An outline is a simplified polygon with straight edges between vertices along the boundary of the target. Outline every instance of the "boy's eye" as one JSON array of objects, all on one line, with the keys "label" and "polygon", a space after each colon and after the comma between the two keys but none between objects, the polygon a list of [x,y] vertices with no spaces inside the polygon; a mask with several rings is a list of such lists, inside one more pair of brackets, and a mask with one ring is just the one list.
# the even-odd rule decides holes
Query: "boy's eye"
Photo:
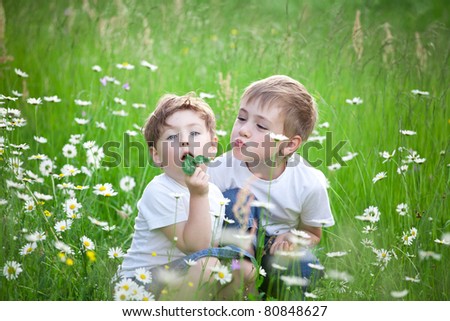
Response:
[{"label": "boy's eye", "polygon": [[245,117],[239,116],[236,118],[240,121],[246,121]]},{"label": "boy's eye", "polygon": [[257,127],[260,129],[264,130],[268,130],[269,129],[265,126],[260,124],[257,124]]},{"label": "boy's eye", "polygon": [[200,135],[200,132],[194,131],[193,131],[189,134],[192,136],[196,136]]},{"label": "boy's eye", "polygon": [[175,140],[176,138],[177,136],[178,138],[178,134],[173,134],[175,135],[169,135],[167,138],[167,140]]}]

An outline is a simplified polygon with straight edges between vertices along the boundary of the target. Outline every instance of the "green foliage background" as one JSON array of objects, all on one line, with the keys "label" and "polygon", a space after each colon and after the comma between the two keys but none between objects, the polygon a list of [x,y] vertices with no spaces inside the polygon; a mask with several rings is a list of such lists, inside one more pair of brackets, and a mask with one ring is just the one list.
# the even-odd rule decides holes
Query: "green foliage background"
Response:
[{"label": "green foliage background", "polygon": [[[10,149],[4,149],[0,163],[0,197],[9,202],[1,206],[0,265],[10,260],[21,262],[24,271],[15,282],[0,278],[0,300],[112,300],[111,278],[119,263],[106,257],[108,248],[120,245],[125,251],[130,245],[136,211],[126,220],[116,213],[125,202],[134,207],[147,183],[159,171],[149,165],[145,142],[140,135],[129,138],[123,132],[142,125],[163,93],[207,92],[216,95],[209,101],[217,116],[218,129],[226,130],[228,135],[220,138],[222,150],[226,148],[243,89],[251,82],[275,74],[286,74],[302,82],[315,97],[319,105],[320,123],[329,122],[330,128],[317,128],[319,135],[332,132],[323,145],[335,146],[339,141],[347,141],[339,154],[359,153],[336,172],[327,168],[337,160],[330,158],[325,149],[309,150],[308,159],[323,161],[319,167],[330,180],[329,196],[337,225],[326,230],[317,254],[325,268],[345,271],[354,277],[351,283],[324,278],[314,291],[320,300],[391,300],[390,292],[408,289],[407,300],[448,300],[450,295],[449,247],[433,241],[450,231],[448,192],[449,174],[449,7],[446,1],[260,1],[125,1],[48,1],[2,0],[5,13],[4,34],[1,38],[0,93],[9,97],[14,89],[30,97],[58,95],[62,100],[60,104],[45,103],[39,108],[26,103],[26,97],[15,102],[6,101],[5,106],[19,109],[29,124],[12,132],[0,131],[9,144],[29,143],[30,149],[24,155],[24,167],[38,173],[37,164],[26,159],[34,153],[42,153],[56,159],[59,168],[68,162],[78,167],[86,164],[82,156],[69,160],[63,158],[61,150],[72,134],[83,133],[86,141],[94,140],[100,145],[113,141],[121,142],[119,167],[97,170],[92,177],[79,176],[68,181],[91,186],[109,181],[120,194],[107,200],[94,196],[91,189],[81,192],[78,199],[83,205],[82,218],[63,238],[76,248],[82,235],[87,235],[96,243],[97,262],[91,263],[80,253],[76,254],[74,267],[60,262],[50,240],[53,219],[65,217],[62,208],[63,196],[45,203],[32,213],[23,212],[23,203],[5,183],[15,177],[6,165]],[[394,150],[401,146],[415,150],[427,161],[422,165],[412,165],[404,176],[395,173],[405,155],[398,151],[390,162],[383,163],[380,152]],[[23,257],[18,254],[25,242],[23,229],[46,231],[48,239],[35,253]],[[370,205],[377,206],[382,214],[376,230],[368,235],[362,233],[363,223],[353,218]],[[376,248],[393,249],[397,255],[384,270],[377,266],[374,253],[360,243],[363,238],[372,239]],[[363,33],[363,55],[358,60],[351,42],[357,9],[361,12],[360,20]],[[119,190],[119,180],[126,175],[134,176],[138,185],[130,194]],[[118,227],[107,233],[95,227],[86,219],[88,214]],[[98,80],[106,74],[132,86],[129,91],[111,84],[104,86]],[[402,231],[418,228],[418,237],[410,247],[401,244]],[[30,190],[53,195],[52,181],[46,178],[43,185],[31,185]],[[442,255],[441,260],[419,259],[419,251],[432,251]],[[409,205],[409,214],[402,218],[394,211],[398,203]],[[142,59],[159,66],[155,73],[139,65]],[[329,259],[325,252],[347,251],[347,256]],[[387,171],[387,178],[374,184],[371,179],[381,171]],[[74,99],[91,100],[92,106],[82,107],[74,104]],[[348,105],[345,100],[361,96],[363,105]],[[75,124],[75,116],[92,120],[85,127]],[[40,146],[33,139],[34,135],[47,137],[49,143]],[[126,62],[135,65],[135,70],[118,69],[116,65]],[[26,81],[14,73],[16,67],[30,74]],[[390,47],[386,43],[385,22],[393,36]],[[414,96],[412,89],[428,90],[430,96]],[[129,117],[112,116],[112,110],[128,111]],[[420,283],[406,282],[404,276],[420,276]],[[402,136],[399,129],[415,130],[416,136]],[[125,99],[128,106],[120,106],[113,101],[116,96]],[[104,122],[109,129],[103,131],[95,127],[95,121]],[[43,209],[55,214],[48,222],[43,218]],[[146,109],[133,109],[131,103],[146,103]],[[394,50],[385,63],[383,57],[387,47]],[[97,64],[104,69],[99,74],[90,69]],[[288,293],[285,298],[297,299]]]}]

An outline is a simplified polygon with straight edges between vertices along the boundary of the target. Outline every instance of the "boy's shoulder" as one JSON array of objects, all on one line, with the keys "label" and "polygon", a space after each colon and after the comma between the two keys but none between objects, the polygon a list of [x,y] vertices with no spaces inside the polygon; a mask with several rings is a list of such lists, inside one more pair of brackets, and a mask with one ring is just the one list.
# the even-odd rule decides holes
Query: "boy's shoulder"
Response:
[{"label": "boy's shoulder", "polygon": [[177,184],[168,176],[164,173],[154,177],[147,185],[142,194],[142,197],[154,197],[157,195],[173,193],[176,193],[178,188]]},{"label": "boy's shoulder", "polygon": [[318,169],[314,167],[306,160],[300,155],[295,152],[288,160],[287,164],[287,168],[294,173],[303,177],[302,181],[306,181],[310,184],[314,182],[320,183],[321,185],[326,186],[327,184],[327,180],[323,172]]}]

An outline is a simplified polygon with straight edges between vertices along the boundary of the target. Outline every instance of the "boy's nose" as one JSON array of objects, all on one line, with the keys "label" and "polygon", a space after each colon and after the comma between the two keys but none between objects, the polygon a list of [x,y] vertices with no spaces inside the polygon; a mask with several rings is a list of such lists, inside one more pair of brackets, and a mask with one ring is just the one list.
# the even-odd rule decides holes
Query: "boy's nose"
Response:
[{"label": "boy's nose", "polygon": [[189,147],[189,142],[180,142],[180,146],[183,147]]},{"label": "boy's nose", "polygon": [[242,126],[239,131],[239,135],[243,137],[247,137],[247,139],[250,135],[250,131],[247,128],[246,126]]}]

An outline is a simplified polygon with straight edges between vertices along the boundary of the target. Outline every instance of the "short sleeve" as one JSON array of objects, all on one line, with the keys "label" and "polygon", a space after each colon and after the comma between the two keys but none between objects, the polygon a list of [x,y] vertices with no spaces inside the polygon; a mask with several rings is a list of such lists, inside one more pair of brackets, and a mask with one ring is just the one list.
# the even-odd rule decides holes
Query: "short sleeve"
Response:
[{"label": "short sleeve", "polygon": [[302,223],[310,226],[319,227],[327,227],[331,226],[335,224],[333,216],[331,210],[327,191],[325,183],[325,178],[322,174],[312,186],[309,192],[304,201],[302,208],[301,215],[301,219]]},{"label": "short sleeve", "polygon": [[138,209],[148,224],[150,230],[156,229],[178,223],[187,220],[187,212],[184,204],[183,197],[176,198],[170,190],[165,186],[161,184],[150,184],[145,190],[138,204]]}]

